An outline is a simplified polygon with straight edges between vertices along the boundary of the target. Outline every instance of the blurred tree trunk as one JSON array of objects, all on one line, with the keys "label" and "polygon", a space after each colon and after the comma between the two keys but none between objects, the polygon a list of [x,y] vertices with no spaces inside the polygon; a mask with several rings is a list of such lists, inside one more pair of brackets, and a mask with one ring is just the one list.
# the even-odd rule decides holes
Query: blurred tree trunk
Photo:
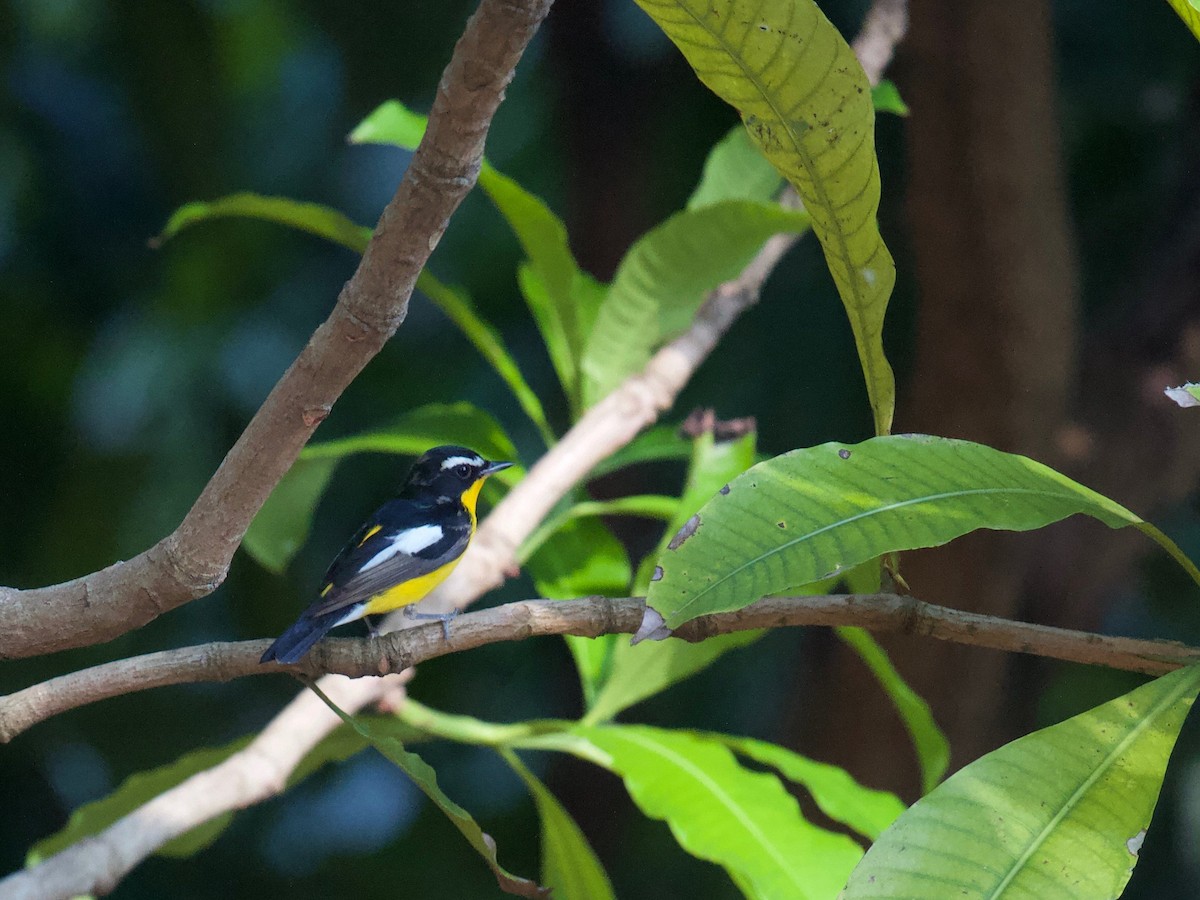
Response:
[{"label": "blurred tree trunk", "polygon": [[[917,355],[914,372],[902,392],[898,429],[966,438],[1053,462],[1055,438],[1065,423],[1076,367],[1078,308],[1076,264],[1063,184],[1052,53],[1053,37],[1047,0],[912,0],[910,29],[899,70],[902,92],[914,111],[907,123],[909,166],[908,204],[919,289]],[[903,636],[883,640],[898,667],[930,704],[950,739],[957,768],[1008,737],[1023,724],[1006,715],[1004,694],[1009,656]],[[890,704],[854,656],[838,648],[819,680],[838,685],[814,735],[822,757],[840,762],[868,782],[914,794],[917,773],[907,739]],[[1011,535],[981,533],[936,550],[904,555],[902,572],[915,593],[925,600],[1010,618],[1020,610],[1032,543]],[[880,752],[883,747],[904,748],[903,752]]]}]

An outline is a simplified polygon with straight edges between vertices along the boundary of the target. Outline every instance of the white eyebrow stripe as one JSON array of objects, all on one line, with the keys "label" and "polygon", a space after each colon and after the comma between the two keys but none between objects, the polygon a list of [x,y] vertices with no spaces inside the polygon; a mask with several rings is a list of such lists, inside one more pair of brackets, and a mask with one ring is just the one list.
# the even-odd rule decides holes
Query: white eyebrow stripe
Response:
[{"label": "white eyebrow stripe", "polygon": [[479,456],[472,457],[454,456],[446,459],[441,465],[441,470],[445,470],[453,468],[458,465],[463,464],[474,466],[479,466],[483,464],[483,460]]},{"label": "white eyebrow stripe", "polygon": [[391,543],[372,557],[358,571],[365,572],[401,553],[412,555],[431,546],[443,538],[444,532],[439,525],[422,525],[402,531],[391,539]]}]

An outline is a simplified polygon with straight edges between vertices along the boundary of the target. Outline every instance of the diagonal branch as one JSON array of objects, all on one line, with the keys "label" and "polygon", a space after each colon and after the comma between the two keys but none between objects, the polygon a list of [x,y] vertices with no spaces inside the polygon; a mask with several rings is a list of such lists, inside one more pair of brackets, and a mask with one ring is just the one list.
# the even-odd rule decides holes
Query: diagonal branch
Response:
[{"label": "diagonal branch", "polygon": [[[233,680],[239,677],[289,672],[314,676],[334,674],[357,678],[399,673],[428,660],[499,642],[524,640],[530,637],[567,634],[588,637],[635,632],[643,620],[644,598],[591,597],[570,601],[526,600],[471,613],[457,619],[448,641],[437,624],[401,630],[379,638],[337,638],[324,640],[299,664],[283,667],[258,662],[268,640],[213,643],[133,657],[68,674],[0,698],[0,742],[7,742],[33,725],[65,711],[116,696],[176,684]],[[951,642],[1149,674],[1162,674],[1200,660],[1200,650],[1177,642],[1116,637],[1003,619],[931,604],[907,596],[879,595],[828,595],[766,598],[738,610],[699,617],[680,626],[672,637],[693,642],[736,631],[793,626],[857,626],[875,631],[914,634]]]},{"label": "diagonal branch", "polygon": [[36,655],[110,640],[213,590],[223,582],[230,562],[255,514],[344,390],[403,322],[415,281],[448,224],[449,218],[475,183],[481,163],[485,137],[523,51],[549,9],[551,0],[483,0],[465,29],[439,85],[425,135],[393,199],[388,203],[355,273],[345,285],[332,312],[273,389],[175,531],[143,553],[86,576],[54,586],[23,591],[0,587],[0,659]]}]

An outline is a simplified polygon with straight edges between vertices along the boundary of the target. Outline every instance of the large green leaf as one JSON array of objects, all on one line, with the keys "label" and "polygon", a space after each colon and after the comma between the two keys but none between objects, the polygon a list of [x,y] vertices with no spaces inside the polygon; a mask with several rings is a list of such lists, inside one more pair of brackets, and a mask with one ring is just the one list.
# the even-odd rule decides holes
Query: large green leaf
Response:
[{"label": "large green leaf", "polygon": [[855,651],[878,681],[894,705],[914,745],[921,773],[923,793],[931,791],[943,777],[949,764],[950,750],[948,740],[934,719],[928,703],[914,691],[895,667],[883,648],[870,633],[863,629],[854,627],[840,627],[835,629],[839,638]]},{"label": "large green leaf", "polygon": [[552,889],[555,900],[613,900],[615,896],[607,875],[579,827],[553,794],[511,751],[502,750],[501,755],[523,780],[533,796],[541,824],[542,882]]},{"label": "large green leaf", "polygon": [[909,435],[876,438],[857,445],[831,443],[795,451],[756,465],[704,506],[670,549],[659,558],[663,576],[649,586],[648,602],[670,628],[701,614],[738,609],[766,595],[825,578],[888,552],[940,545],[975,529],[1031,530],[1079,513],[1090,515],[1115,528],[1132,524],[1155,539],[1200,583],[1200,572],[1166,536],[1120,505],[1037,462],[965,441]]},{"label": "large green leaf", "polygon": [[609,725],[577,728],[518,741],[518,746],[572,753],[621,775],[634,802],[647,816],[666,821],[681,846],[691,854],[721,865],[749,897],[791,900],[833,900],[863,851],[849,837],[820,829],[805,820],[796,801],[773,774],[752,771],[741,766],[729,749],[720,743],[698,735],[643,726]]},{"label": "large green leaf", "polygon": [[[590,723],[607,721],[624,709],[704,669],[727,651],[744,646],[762,636],[760,631],[743,631],[714,637],[695,644],[682,641],[646,642],[633,646],[625,639],[614,640],[609,654],[603,683],[590,706],[584,721]],[[659,548],[659,553],[693,512],[724,485],[753,465],[756,457],[756,434],[752,431],[730,440],[715,440],[710,429],[693,439],[692,457],[683,492]],[[653,574],[655,554],[646,557],[634,583],[634,593],[644,594]]]},{"label": "large green leaf", "polygon": [[[315,509],[338,463],[347,456],[367,451],[416,456],[433,446],[446,443],[466,445],[494,460],[514,460],[517,452],[502,428],[491,416],[467,402],[453,404],[433,404],[411,410],[390,426],[339,439],[309,445],[276,487],[251,524],[244,541],[244,547],[254,559],[273,572],[282,572],[305,541]],[[520,477],[520,467],[514,467],[493,477],[510,484]]]},{"label": "large green leaf", "polygon": [[775,769],[789,780],[803,786],[823,813],[833,820],[842,823],[871,840],[877,839],[905,810],[905,805],[894,794],[865,787],[857,782],[844,770],[839,767],[815,761],[783,747],[765,741],[710,733],[709,738],[724,743],[737,753]]},{"label": "large green leaf", "polygon": [[1168,0],[1171,6],[1177,13],[1197,39],[1200,39],[1200,4],[1195,0]]},{"label": "large green leaf", "polygon": [[524,897],[546,897],[549,891],[531,880],[514,875],[499,865],[495,840],[483,831],[471,815],[448,796],[438,784],[436,772],[420,757],[404,748],[401,737],[406,731],[404,724],[394,719],[369,720],[363,717],[349,716],[332,702],[315,684],[308,685],[335,713],[387,759],[403,771],[461,833],[492,871],[501,890],[506,893]]},{"label": "large green leaf", "polygon": [[699,183],[687,201],[687,209],[693,209],[728,200],[742,200],[766,202],[774,199],[779,192],[783,182],[782,176],[766,159],[753,143],[744,127],[736,125],[709,151]]},{"label": "large green leaf", "polygon": [[637,0],[683,53],[703,83],[737,109],[759,148],[799,191],[848,314],[862,363],[878,434],[890,431],[894,404],[894,378],[882,347],[882,324],[895,278],[895,266],[879,232],[876,220],[881,184],[874,146],[874,116],[869,83],[852,50],[812,0]]},{"label": "large green leaf", "polygon": [[1104,705],[1010,743],[961,770],[906,812],[875,844],[848,881],[844,900],[878,900],[920,897],[1005,898],[1054,898],[1058,900],[1095,900],[1118,897],[1130,877],[1157,800],[1167,762],[1187,712],[1200,688],[1200,667],[1193,667],[1162,677]]},{"label": "large green leaf", "polygon": [[581,364],[584,404],[592,406],[648,361],[653,350],[687,326],[697,308],[711,290],[739,274],[769,237],[780,232],[800,232],[808,228],[808,215],[771,204],[729,199],[716,204],[680,211],[639,239],[623,258],[586,341]]}]

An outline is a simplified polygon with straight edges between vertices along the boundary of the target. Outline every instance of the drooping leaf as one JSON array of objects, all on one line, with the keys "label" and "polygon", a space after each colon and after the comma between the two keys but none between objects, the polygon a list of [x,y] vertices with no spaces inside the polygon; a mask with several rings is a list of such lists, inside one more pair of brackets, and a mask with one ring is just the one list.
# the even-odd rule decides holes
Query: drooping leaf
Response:
[{"label": "drooping leaf", "polygon": [[839,638],[854,650],[870,670],[890,698],[913,742],[921,772],[923,792],[927,793],[933,789],[945,774],[950,758],[949,742],[936,722],[926,701],[913,690],[891,662],[886,652],[869,632],[856,627],[840,627],[835,630]]},{"label": "drooping leaf", "polygon": [[1167,0],[1196,38],[1200,41],[1200,6],[1196,0]]},{"label": "drooping leaf", "polygon": [[186,228],[201,222],[218,218],[239,217],[263,220],[299,229],[362,253],[370,239],[372,230],[354,222],[343,214],[327,206],[278,197],[270,197],[249,193],[239,193],[208,202],[195,202],[186,204],[173,213],[161,233],[151,242],[155,246],[159,246]]},{"label": "drooping leaf", "polygon": [[636,241],[622,261],[585,342],[581,364],[584,404],[591,407],[630,375],[642,368],[656,347],[686,328],[697,308],[711,290],[738,275],[769,237],[780,232],[799,232],[808,228],[808,216],[773,204],[731,200],[679,212]]},{"label": "drooping leaf", "polygon": [[[567,600],[594,595],[620,596],[625,593],[632,576],[631,567],[624,547],[599,520],[589,518],[569,520],[550,535],[524,564],[540,595],[549,599]],[[568,635],[564,637],[576,663],[586,704],[590,705],[605,674],[613,647],[621,638],[616,635],[605,635],[595,638]]]},{"label": "drooping leaf", "polygon": [[553,891],[554,900],[613,900],[615,895],[606,873],[576,822],[547,787],[510,751],[502,750],[501,755],[524,781],[535,801],[541,825],[542,882]]},{"label": "drooping leaf", "polygon": [[400,739],[404,726],[396,720],[383,718],[373,720],[349,716],[328,699],[316,686],[310,684],[310,688],[348,725],[358,733],[387,759],[401,769],[447,818],[480,856],[492,871],[501,890],[505,893],[525,897],[542,898],[548,896],[549,891],[531,880],[514,875],[499,865],[495,840],[483,831],[471,815],[448,796],[439,786],[436,773],[422,758],[406,749]]},{"label": "drooping leaf", "polygon": [[579,726],[564,732],[542,735],[518,742],[518,746],[571,753],[613,771],[623,779],[633,801],[649,817],[666,821],[680,846],[693,855],[722,866],[750,898],[792,900],[833,900],[863,851],[848,837],[821,829],[804,820],[798,804],[773,774],[752,771],[741,766],[726,746],[702,736],[646,726]]},{"label": "drooping leaf", "polygon": [[1200,667],[1192,667],[1162,677],[1108,703],[1010,743],[961,770],[912,807],[877,841],[851,876],[844,895],[846,900],[924,897],[1001,898],[1052,897],[1067,900],[1095,900],[1118,897],[1130,877],[1160,791],[1163,775],[1182,723],[1200,687]]},{"label": "drooping leaf", "polygon": [[[252,522],[243,544],[248,554],[271,571],[282,572],[305,541],[315,509],[338,463],[348,455],[366,452],[377,452],[416,456],[438,444],[464,444],[494,460],[514,460],[517,452],[502,428],[491,416],[468,403],[433,404],[411,410],[390,426],[339,439],[309,445],[277,486]],[[493,477],[511,485],[521,476],[522,469],[515,466]]]},{"label": "drooping leaf", "polygon": [[874,840],[902,814],[906,807],[900,799],[889,792],[871,789],[859,784],[842,768],[812,760],[786,748],[765,741],[721,734],[708,734],[710,738],[724,743],[736,753],[776,769],[787,779],[803,786],[823,813],[833,820],[846,825],[870,840]]},{"label": "drooping leaf", "polygon": [[[682,641],[644,642],[634,646],[622,638],[615,639],[609,654],[606,676],[584,719],[588,724],[607,721],[623,710],[706,668],[727,651],[745,646],[761,636],[762,631],[742,631],[713,637],[695,644]],[[709,429],[693,439],[693,451],[685,486],[674,517],[668,524],[659,548],[660,553],[679,529],[704,502],[754,463],[756,456],[756,434],[752,431],[730,440],[716,440]],[[644,594],[653,574],[655,553],[646,558],[634,583],[634,594]]]},{"label": "drooping leaf", "polygon": [[695,209],[728,200],[767,202],[775,199],[783,184],[783,178],[752,142],[745,128],[737,124],[712,148],[705,162],[700,181],[687,202],[687,209]]},{"label": "drooping leaf", "polygon": [[703,83],[738,110],[753,139],[776,168],[795,186],[808,212],[849,317],[864,372],[878,434],[890,431],[894,402],[894,377],[882,347],[882,327],[896,269],[875,222],[881,189],[874,143],[874,113],[868,80],[852,50],[812,0],[636,0],[683,53]]},{"label": "drooping leaf", "polygon": [[875,438],[855,446],[831,443],[786,454],[756,465],[700,509],[690,534],[658,559],[664,576],[651,584],[647,601],[671,627],[702,614],[740,608],[765,595],[830,576],[888,552],[940,545],[975,529],[1031,530],[1079,513],[1090,515],[1114,528],[1133,524],[1161,545],[1200,583],[1200,572],[1165,535],[1117,503],[1032,460],[965,441],[910,435]]}]

